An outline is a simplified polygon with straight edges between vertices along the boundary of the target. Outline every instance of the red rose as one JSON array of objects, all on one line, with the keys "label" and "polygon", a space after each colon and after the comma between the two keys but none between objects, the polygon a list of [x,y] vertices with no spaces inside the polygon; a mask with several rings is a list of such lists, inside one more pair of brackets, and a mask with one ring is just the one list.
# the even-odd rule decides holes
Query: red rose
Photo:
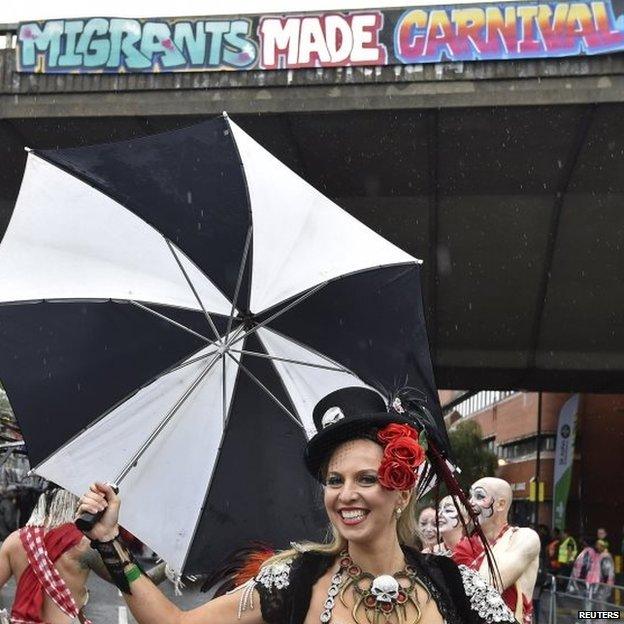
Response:
[{"label": "red rose", "polygon": [[394,490],[409,490],[413,488],[416,482],[416,476],[410,466],[405,463],[384,457],[378,471],[378,479],[380,484],[387,489]]},{"label": "red rose", "polygon": [[385,445],[396,438],[406,437],[416,440],[418,439],[418,434],[417,430],[409,425],[403,424],[391,423],[379,431],[377,435],[379,442]]},{"label": "red rose", "polygon": [[384,456],[390,459],[405,463],[413,469],[419,466],[425,459],[425,452],[417,440],[407,437],[400,437],[393,440],[385,447]]}]

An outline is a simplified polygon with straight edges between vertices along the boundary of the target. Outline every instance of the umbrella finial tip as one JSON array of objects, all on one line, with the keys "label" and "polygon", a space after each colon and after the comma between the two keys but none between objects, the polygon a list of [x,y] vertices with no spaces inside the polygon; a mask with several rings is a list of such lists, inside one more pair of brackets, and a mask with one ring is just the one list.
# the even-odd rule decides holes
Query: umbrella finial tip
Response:
[{"label": "umbrella finial tip", "polygon": [[227,111],[222,111],[222,116],[227,119],[228,118],[228,114]]},{"label": "umbrella finial tip", "polygon": [[24,150],[28,153],[30,153],[32,150],[32,148],[28,146],[24,146]]}]

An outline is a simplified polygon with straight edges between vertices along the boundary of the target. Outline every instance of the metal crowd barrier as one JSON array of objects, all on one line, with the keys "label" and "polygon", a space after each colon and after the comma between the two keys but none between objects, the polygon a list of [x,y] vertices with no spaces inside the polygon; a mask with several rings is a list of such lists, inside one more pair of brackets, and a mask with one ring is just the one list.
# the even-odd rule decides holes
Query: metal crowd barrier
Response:
[{"label": "metal crowd barrier", "polygon": [[[617,620],[624,620],[624,605],[615,603],[617,597],[623,595],[624,586],[598,583],[588,584],[584,581],[564,576],[555,576],[549,574],[541,592],[539,603],[540,608],[536,618],[539,624],[575,624],[585,622],[609,622]],[[605,614],[605,617],[591,617],[593,611]],[[608,616],[606,612],[619,612],[619,616],[614,615]]]}]

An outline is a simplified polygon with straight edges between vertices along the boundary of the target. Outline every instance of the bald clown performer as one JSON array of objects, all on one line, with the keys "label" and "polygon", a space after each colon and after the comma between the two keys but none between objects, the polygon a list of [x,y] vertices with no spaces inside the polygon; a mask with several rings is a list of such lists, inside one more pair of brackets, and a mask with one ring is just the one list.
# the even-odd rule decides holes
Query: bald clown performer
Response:
[{"label": "bald clown performer", "polygon": [[[480,525],[491,548],[502,584],[503,598],[518,620],[524,624],[531,624],[533,610],[532,597],[538,571],[540,543],[537,533],[530,528],[510,527],[507,521],[512,499],[512,491],[510,485],[502,479],[487,477],[474,482],[470,490],[470,504],[478,516]],[[474,536],[463,538],[454,549],[453,558],[458,564],[463,564],[480,573],[486,580],[490,580],[491,574],[487,558],[481,540]]]}]

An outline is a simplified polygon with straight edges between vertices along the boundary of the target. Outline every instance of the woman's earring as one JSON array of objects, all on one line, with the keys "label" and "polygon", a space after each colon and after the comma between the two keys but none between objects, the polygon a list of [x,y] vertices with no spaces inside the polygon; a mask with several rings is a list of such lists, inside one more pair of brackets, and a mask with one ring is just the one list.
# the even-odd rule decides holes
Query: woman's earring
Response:
[{"label": "woman's earring", "polygon": [[395,509],[395,513],[397,520],[399,519],[402,513],[402,508],[398,507]]}]

